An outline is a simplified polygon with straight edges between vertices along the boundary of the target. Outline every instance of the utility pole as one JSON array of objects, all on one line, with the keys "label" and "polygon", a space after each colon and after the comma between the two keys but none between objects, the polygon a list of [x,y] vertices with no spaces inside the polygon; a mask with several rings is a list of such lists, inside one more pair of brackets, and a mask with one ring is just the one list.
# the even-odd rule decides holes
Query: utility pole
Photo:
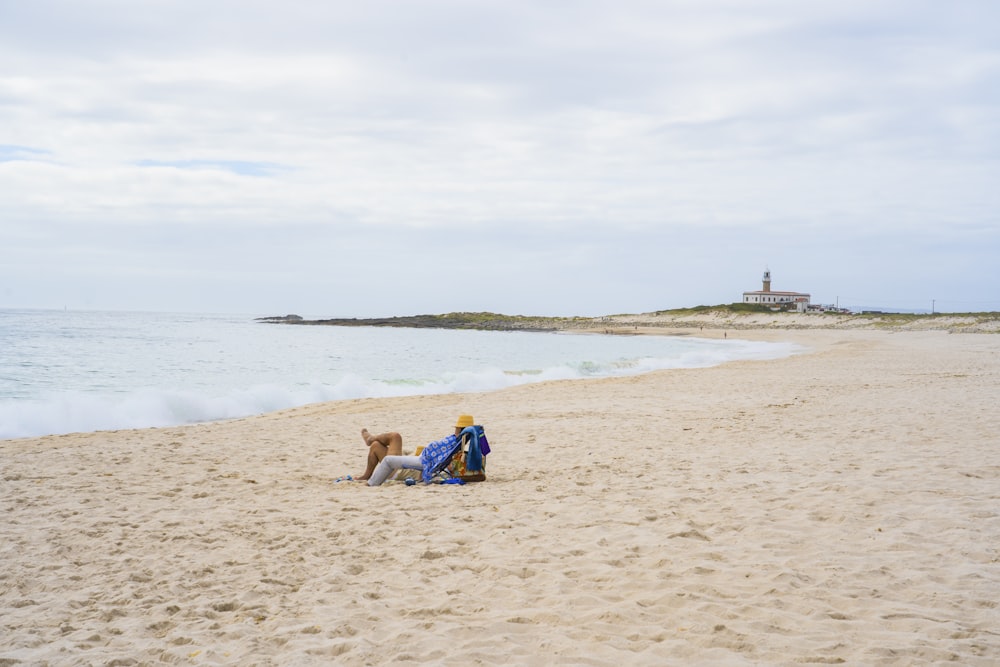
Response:
[{"label": "utility pole", "polygon": [[931,313],[932,315],[935,314],[935,306],[936,300],[932,299],[932,309]]}]

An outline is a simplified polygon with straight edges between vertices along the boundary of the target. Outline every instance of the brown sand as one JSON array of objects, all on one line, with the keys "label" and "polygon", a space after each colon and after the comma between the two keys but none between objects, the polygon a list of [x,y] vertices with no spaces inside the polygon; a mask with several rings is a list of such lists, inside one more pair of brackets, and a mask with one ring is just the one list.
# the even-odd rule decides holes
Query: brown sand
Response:
[{"label": "brown sand", "polygon": [[[188,427],[95,433],[1,442],[0,664],[519,664],[532,665],[795,664],[807,663],[995,665],[1000,655],[1000,335],[939,332],[751,331],[740,337],[800,342],[813,351],[793,358],[607,380],[548,383],[493,393],[329,403],[248,419]],[[361,427],[401,430],[409,447],[444,435],[460,412],[472,412],[490,436],[489,482],[461,487],[385,485],[376,489],[332,479],[362,470]]]}]

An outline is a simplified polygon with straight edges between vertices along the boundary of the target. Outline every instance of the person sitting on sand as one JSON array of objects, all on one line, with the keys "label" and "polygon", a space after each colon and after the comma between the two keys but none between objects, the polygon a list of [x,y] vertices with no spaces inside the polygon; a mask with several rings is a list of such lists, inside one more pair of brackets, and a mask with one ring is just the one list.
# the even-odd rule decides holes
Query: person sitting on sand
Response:
[{"label": "person sitting on sand", "polygon": [[[421,456],[402,456],[402,438],[399,433],[392,432],[375,436],[371,436],[366,429],[362,429],[362,435],[369,447],[368,466],[363,474],[356,479],[363,481],[367,480],[369,486],[380,486],[393,472],[403,469],[423,470]],[[475,424],[472,415],[460,415],[456,423],[454,434],[448,436],[440,442],[448,441],[453,442],[458,439],[463,429]],[[438,443],[430,443],[428,448]]]},{"label": "person sitting on sand", "polygon": [[366,471],[355,479],[363,481],[368,480],[378,464],[388,455],[397,456],[402,455],[402,436],[396,432],[389,432],[377,435],[371,435],[367,428],[363,428],[361,432],[362,437],[369,449],[367,459]]}]

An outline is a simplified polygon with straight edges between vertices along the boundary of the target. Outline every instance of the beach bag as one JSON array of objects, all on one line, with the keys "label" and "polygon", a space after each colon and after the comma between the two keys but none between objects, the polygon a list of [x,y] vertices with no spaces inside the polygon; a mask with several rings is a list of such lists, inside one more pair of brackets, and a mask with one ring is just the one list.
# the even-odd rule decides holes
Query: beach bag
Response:
[{"label": "beach bag", "polygon": [[462,445],[454,455],[446,470],[450,477],[467,482],[476,482],[485,481],[485,456],[491,451],[482,426],[476,425],[464,428],[460,435]]}]

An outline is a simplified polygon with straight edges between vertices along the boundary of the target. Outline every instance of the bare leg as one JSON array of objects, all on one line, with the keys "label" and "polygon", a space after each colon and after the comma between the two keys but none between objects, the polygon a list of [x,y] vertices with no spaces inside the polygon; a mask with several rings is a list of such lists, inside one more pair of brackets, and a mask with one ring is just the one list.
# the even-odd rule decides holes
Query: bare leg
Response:
[{"label": "bare leg", "polygon": [[369,433],[367,429],[362,429],[361,435],[369,449],[365,472],[356,478],[361,481],[368,480],[378,463],[387,455],[402,455],[402,439],[400,433],[390,432],[374,436]]},{"label": "bare leg", "polygon": [[387,454],[387,448],[379,442],[373,442],[369,447],[365,472],[355,478],[360,481],[365,481],[369,479],[375,468],[378,464]]}]

